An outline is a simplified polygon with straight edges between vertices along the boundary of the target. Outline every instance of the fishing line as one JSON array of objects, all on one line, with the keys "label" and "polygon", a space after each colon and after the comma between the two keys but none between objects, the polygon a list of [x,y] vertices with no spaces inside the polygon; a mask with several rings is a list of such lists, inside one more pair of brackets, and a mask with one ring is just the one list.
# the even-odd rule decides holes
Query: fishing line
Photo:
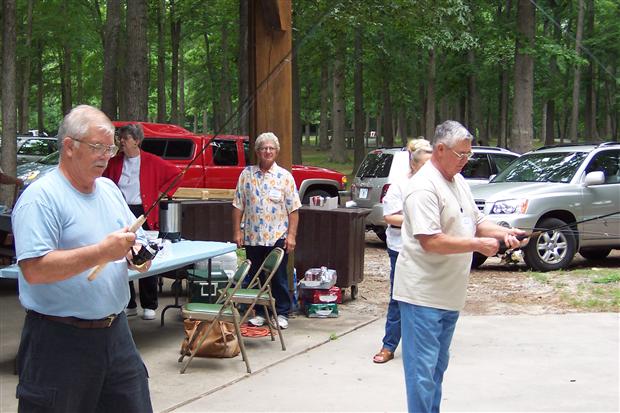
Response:
[{"label": "fishing line", "polygon": [[[142,225],[146,220],[146,218],[159,203],[176,185],[188,170],[210,145],[213,140],[224,133],[223,132],[233,120],[241,114],[247,115],[257,98],[258,93],[267,87],[268,83],[284,69],[285,65],[291,63],[291,56],[296,55],[297,49],[309,39],[332,11],[341,4],[343,0],[333,3],[332,8],[327,9],[299,42],[292,46],[286,54],[278,63],[256,87],[255,91],[247,97],[225,121],[212,137],[208,143],[204,145],[201,149],[179,173],[159,196],[140,217],[137,218],[127,230],[135,233]],[[87,279],[90,281],[94,280],[107,263],[96,266],[90,273]],[[291,20],[291,42],[292,38],[293,24]]]},{"label": "fishing line", "polygon": [[[583,41],[579,47],[584,52],[595,61],[596,64],[600,66],[607,75],[613,80],[618,83],[614,76],[592,52],[588,48],[584,46]],[[562,26],[548,13],[544,9],[544,8],[537,4],[535,0],[528,0],[539,10],[540,10],[545,17],[561,30],[562,30]],[[576,35],[572,34],[568,29],[566,32],[566,36],[572,35],[570,37],[571,40],[575,40],[576,44]]]}]

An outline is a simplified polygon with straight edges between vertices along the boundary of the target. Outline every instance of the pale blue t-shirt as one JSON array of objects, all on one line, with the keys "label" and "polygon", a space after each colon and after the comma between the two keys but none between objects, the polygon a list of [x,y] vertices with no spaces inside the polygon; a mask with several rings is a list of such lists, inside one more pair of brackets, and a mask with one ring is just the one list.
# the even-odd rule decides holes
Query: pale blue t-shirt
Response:
[{"label": "pale blue t-shirt", "polygon": [[[17,260],[39,257],[55,250],[72,249],[98,243],[110,233],[130,225],[136,219],[127,206],[119,189],[112,181],[106,178],[96,178],[94,191],[89,194],[82,193],[73,187],[62,173],[57,169],[30,185],[20,197],[12,213],[12,222]],[[89,270],[62,281],[45,284],[29,284],[21,274],[18,281],[20,302],[25,308],[49,315],[78,317],[85,319],[97,319],[122,312],[129,300],[127,262],[123,259],[108,263],[95,280],[87,281]],[[140,228],[137,236],[145,241],[145,235]]]}]

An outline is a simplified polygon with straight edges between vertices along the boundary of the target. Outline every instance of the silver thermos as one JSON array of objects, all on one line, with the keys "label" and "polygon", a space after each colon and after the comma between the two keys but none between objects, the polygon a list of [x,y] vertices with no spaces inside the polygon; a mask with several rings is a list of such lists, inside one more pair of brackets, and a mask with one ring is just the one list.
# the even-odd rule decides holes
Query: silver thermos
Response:
[{"label": "silver thermos", "polygon": [[181,203],[169,199],[160,201],[159,208],[159,223],[160,227],[159,234],[159,238],[171,240],[173,242],[177,242],[181,240],[181,220],[182,218]]}]

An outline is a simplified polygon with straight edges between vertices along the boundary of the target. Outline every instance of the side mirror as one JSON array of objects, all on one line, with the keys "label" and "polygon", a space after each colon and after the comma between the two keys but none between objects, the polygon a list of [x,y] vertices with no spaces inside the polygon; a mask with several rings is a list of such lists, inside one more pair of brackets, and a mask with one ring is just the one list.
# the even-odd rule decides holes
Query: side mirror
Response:
[{"label": "side mirror", "polygon": [[585,178],[584,185],[586,187],[603,184],[605,181],[605,176],[603,172],[601,171],[595,171],[588,173]]}]

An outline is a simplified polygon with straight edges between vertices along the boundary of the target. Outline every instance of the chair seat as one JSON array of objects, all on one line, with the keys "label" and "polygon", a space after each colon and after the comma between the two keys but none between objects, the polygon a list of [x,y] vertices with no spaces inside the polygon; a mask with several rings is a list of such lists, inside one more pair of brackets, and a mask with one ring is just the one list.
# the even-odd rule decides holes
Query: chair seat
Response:
[{"label": "chair seat", "polygon": [[[189,318],[201,320],[210,320],[216,317],[222,307],[222,304],[196,303],[188,303],[183,306],[182,311],[184,317]],[[221,318],[232,319],[233,317],[233,311],[231,307],[227,307],[222,311]],[[238,319],[238,313],[236,314]]]}]

